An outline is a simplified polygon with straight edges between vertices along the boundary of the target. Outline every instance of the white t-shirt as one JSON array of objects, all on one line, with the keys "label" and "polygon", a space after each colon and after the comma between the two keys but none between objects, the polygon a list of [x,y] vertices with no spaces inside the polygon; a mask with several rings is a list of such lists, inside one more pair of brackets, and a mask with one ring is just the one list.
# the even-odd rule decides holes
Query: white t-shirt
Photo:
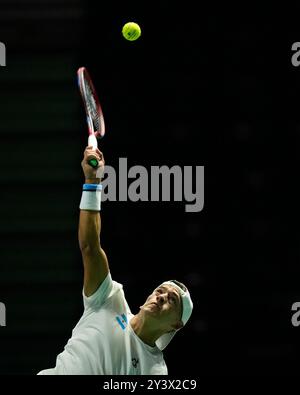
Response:
[{"label": "white t-shirt", "polygon": [[134,332],[129,322],[133,316],[125,298],[122,285],[112,280],[110,272],[96,292],[87,298],[83,291],[84,313],[72,332],[72,336],[65,347],[63,352],[57,356],[55,369],[43,370],[37,374],[41,375],[55,374],[62,375],[167,375],[168,371],[162,353],[156,346],[152,347],[144,343]]}]

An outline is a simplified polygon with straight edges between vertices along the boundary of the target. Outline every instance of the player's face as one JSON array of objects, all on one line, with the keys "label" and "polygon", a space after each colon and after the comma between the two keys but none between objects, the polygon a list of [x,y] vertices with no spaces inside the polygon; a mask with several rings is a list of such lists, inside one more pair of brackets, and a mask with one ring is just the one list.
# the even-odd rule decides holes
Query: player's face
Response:
[{"label": "player's face", "polygon": [[141,308],[144,312],[153,317],[158,317],[161,325],[169,325],[171,326],[181,321],[181,298],[177,290],[173,287],[169,285],[162,285],[154,290],[154,292],[149,296],[144,304]]}]

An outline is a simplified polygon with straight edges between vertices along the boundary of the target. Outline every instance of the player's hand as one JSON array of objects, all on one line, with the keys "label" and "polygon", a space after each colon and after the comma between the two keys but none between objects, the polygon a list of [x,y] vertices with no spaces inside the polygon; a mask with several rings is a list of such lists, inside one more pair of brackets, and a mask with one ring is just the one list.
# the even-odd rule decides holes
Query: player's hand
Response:
[{"label": "player's hand", "polygon": [[[104,157],[102,153],[98,148],[95,151],[92,146],[87,146],[84,152],[84,156],[82,161],[81,164],[85,177],[86,180],[94,180],[94,181],[99,183],[103,177],[104,171],[104,167],[105,163],[104,161]],[[98,163],[98,167],[94,168],[87,163],[92,159],[97,159]]]}]

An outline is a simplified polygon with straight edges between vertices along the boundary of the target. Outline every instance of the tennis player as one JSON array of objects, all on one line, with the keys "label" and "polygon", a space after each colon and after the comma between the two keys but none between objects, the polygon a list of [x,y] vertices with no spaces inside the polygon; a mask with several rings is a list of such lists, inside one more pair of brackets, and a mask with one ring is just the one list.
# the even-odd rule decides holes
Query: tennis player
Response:
[{"label": "tennis player", "polygon": [[[169,373],[161,351],[166,347],[177,331],[183,327],[191,316],[193,305],[189,292],[183,284],[175,280],[167,281],[158,286],[149,296],[136,315],[132,314],[126,300],[121,284],[112,280],[106,255],[101,247],[100,238],[101,221],[100,217],[101,197],[101,181],[104,171],[104,158],[99,149],[94,150],[90,145],[85,150],[83,159],[81,163],[85,177],[80,207],[79,230],[79,243],[82,255],[84,267],[83,301],[84,307],[84,313],[74,329],[72,335],[64,349],[56,358],[56,364],[54,368],[41,371],[38,375],[165,375]],[[98,168],[94,169],[87,162],[94,158],[98,160]]]}]

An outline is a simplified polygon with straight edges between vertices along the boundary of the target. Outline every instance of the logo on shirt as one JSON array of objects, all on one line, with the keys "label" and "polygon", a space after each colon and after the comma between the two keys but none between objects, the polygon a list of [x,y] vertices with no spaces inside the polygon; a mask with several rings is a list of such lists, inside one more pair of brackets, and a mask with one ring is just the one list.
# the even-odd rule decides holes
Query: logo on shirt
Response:
[{"label": "logo on shirt", "polygon": [[137,366],[139,362],[139,360],[135,358],[132,358],[132,364],[134,368],[137,368]]},{"label": "logo on shirt", "polygon": [[126,315],[124,314],[120,314],[122,315],[116,316],[116,319],[119,325],[121,326],[122,330],[125,330],[126,327],[128,322],[127,319]]}]

